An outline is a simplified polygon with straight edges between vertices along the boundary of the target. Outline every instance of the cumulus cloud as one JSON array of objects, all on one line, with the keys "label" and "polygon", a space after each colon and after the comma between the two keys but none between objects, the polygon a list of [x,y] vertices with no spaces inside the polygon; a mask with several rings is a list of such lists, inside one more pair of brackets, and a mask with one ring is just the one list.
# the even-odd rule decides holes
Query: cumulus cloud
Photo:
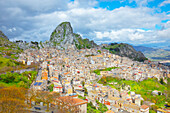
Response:
[{"label": "cumulus cloud", "polygon": [[98,3],[96,0],[73,0],[75,1],[70,1],[72,2],[68,3],[68,6],[70,9],[75,8],[81,8],[79,7],[83,8],[86,8],[93,7],[99,4]]},{"label": "cumulus cloud", "polygon": [[[162,19],[166,19],[170,17],[164,13],[155,13],[155,9],[144,7],[138,7],[134,8],[128,7],[122,7],[111,10],[100,8],[93,8],[98,5],[98,1],[94,0],[76,0],[72,1],[62,0],[31,0],[24,2],[22,2],[26,0],[0,0],[0,8],[1,6],[0,13],[4,15],[0,19],[0,29],[6,33],[8,37],[12,40],[21,40],[32,41],[30,40],[37,41],[42,41],[49,40],[51,32],[57,27],[57,25],[64,21],[68,21],[71,22],[74,32],[79,33],[84,37],[82,38],[87,38],[92,39],[99,44],[105,42],[107,43],[112,42],[122,42],[136,44],[148,43],[157,42],[161,41],[162,38],[166,42],[170,40],[168,34],[170,26],[169,21],[167,23],[163,23],[164,29],[160,31],[155,30],[155,24],[161,24]],[[141,4],[145,4],[152,0],[144,0]],[[134,0],[140,4],[138,0]],[[145,29],[152,29],[150,30],[142,30]],[[12,5],[7,4],[11,2]]]},{"label": "cumulus cloud", "polygon": [[159,5],[160,7],[164,6],[168,4],[170,4],[170,0],[166,0],[164,1]]},{"label": "cumulus cloud", "polygon": [[150,2],[155,0],[129,0],[130,3],[134,1],[134,3],[135,1],[137,5],[140,6],[145,6]]},{"label": "cumulus cloud", "polygon": [[[168,35],[169,29],[164,30],[160,31],[149,30],[147,31],[140,29],[123,29],[119,30],[113,30],[109,32],[93,32],[96,34],[96,38],[100,40],[97,41],[102,42],[101,39],[103,39],[103,37],[109,37],[111,43],[112,42],[126,42],[130,43],[134,45],[142,44],[157,43],[162,43],[166,41],[166,39],[167,41],[169,37]],[[108,42],[107,40],[106,43]],[[103,41],[104,43],[104,40]]]}]

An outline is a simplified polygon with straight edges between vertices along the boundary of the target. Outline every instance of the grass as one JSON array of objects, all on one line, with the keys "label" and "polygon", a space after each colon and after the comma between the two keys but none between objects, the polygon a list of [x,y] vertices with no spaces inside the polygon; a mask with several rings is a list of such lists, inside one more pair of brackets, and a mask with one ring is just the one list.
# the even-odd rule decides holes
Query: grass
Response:
[{"label": "grass", "polygon": [[[11,42],[8,40],[6,40],[0,37],[0,47],[1,45],[0,49],[0,53],[1,51],[0,56],[0,70],[5,69],[7,67],[11,67],[15,66],[14,67],[19,65],[19,63],[14,60],[17,59],[18,59],[18,54],[22,52],[23,50],[19,48],[16,44]],[[5,56],[9,57],[7,58],[3,57]]]},{"label": "grass", "polygon": [[[164,107],[166,100],[166,96],[164,95],[159,95],[153,96],[151,93],[152,91],[157,90],[162,92],[163,93],[167,93],[168,87],[167,89],[166,85],[163,85],[158,82],[157,79],[153,78],[155,79],[149,79],[138,82],[129,80],[125,80],[117,78],[109,77],[104,77],[97,83],[100,83],[106,85],[112,86],[112,87],[117,89],[120,90],[120,87],[124,88],[124,86],[129,85],[131,87],[131,91],[137,92],[135,93],[137,94],[141,94],[141,95],[144,99],[145,100],[150,101],[154,103],[159,107]],[[112,82],[117,82],[117,84],[108,84],[110,83],[114,83]]]},{"label": "grass", "polygon": [[74,33],[74,34],[76,38],[80,36],[79,34]]},{"label": "grass", "polygon": [[56,33],[56,31],[52,32],[52,36],[51,34],[52,38],[50,39],[51,41],[54,37]]},{"label": "grass", "polygon": [[[33,68],[37,69],[38,67],[38,65],[37,64],[25,65],[19,62],[14,61],[12,60],[12,63],[10,60],[12,59],[7,59],[7,58],[0,57],[1,60],[1,58],[6,60],[0,61],[0,63],[2,62],[2,64],[1,63],[0,65],[1,66],[0,69],[0,75],[2,73],[9,72],[17,70],[28,69],[29,68]],[[5,66],[4,64],[5,62]],[[7,64],[9,65],[6,65]]]},{"label": "grass", "polygon": [[0,56],[0,69],[1,69],[5,67],[11,67],[19,65],[19,63],[11,59],[5,58]]},{"label": "grass", "polygon": [[11,73],[9,72],[5,74],[1,74],[0,77],[0,86],[4,86],[7,87],[11,86],[22,87],[29,88],[29,87],[35,78],[37,74],[37,72],[35,71],[25,71],[27,72],[23,72],[22,74],[15,73]]},{"label": "grass", "polygon": [[97,69],[92,72],[97,73],[95,74],[100,75],[100,72],[103,71],[111,71],[113,69],[120,68],[118,67],[108,67],[110,68],[101,69]]},{"label": "grass", "polygon": [[83,97],[80,95],[78,95],[78,98],[85,100],[86,98],[87,97]]},{"label": "grass", "polygon": [[101,103],[97,100],[96,99],[96,103],[97,103],[99,107],[97,111],[96,107],[91,103],[93,102],[87,103],[87,113],[105,113],[108,109],[105,105]]},{"label": "grass", "polygon": [[[86,48],[90,49],[92,46],[92,42],[87,39],[82,39],[81,37],[77,38],[79,37],[76,37],[78,41],[79,44],[78,44],[75,46],[79,49]],[[75,35],[78,36],[78,35],[79,34]]]}]

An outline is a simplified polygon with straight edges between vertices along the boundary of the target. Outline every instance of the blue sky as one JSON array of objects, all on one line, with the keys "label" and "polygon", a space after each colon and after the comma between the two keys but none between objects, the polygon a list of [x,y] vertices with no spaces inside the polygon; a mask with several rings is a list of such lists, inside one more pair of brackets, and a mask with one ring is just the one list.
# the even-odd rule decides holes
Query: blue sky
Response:
[{"label": "blue sky", "polygon": [[59,24],[64,21],[70,21],[74,31],[74,32],[79,33],[84,38],[90,38],[88,39],[93,40],[98,44],[104,43],[119,42],[128,43],[134,45],[142,45],[154,47],[165,48],[170,48],[170,12],[170,0],[42,0],[0,0],[0,11],[1,15],[0,20],[0,29],[8,36],[11,41],[15,40],[36,41],[42,41],[49,40],[50,36],[52,32],[57,26]]}]

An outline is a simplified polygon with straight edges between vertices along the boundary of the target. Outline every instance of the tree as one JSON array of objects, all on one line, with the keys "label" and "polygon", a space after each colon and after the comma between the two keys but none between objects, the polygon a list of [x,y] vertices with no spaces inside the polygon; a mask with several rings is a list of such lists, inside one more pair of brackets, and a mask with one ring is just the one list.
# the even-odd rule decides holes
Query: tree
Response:
[{"label": "tree", "polygon": [[85,86],[84,91],[84,95],[87,96],[88,94],[87,88]]},{"label": "tree", "polygon": [[81,110],[79,108],[77,105],[75,105],[76,102],[73,97],[67,96],[64,97],[60,97],[56,99],[56,103],[58,107],[58,109],[60,112],[61,113],[75,113]]},{"label": "tree", "polygon": [[53,90],[54,84],[50,84],[52,85],[48,86],[48,88],[50,91],[51,93]]},{"label": "tree", "polygon": [[29,100],[29,106],[31,109],[32,105],[31,107],[32,101],[33,100],[37,99],[36,98],[36,91],[32,88],[28,90],[26,95],[27,103],[27,105]]},{"label": "tree", "polygon": [[53,93],[54,92],[50,93],[47,92],[45,99],[45,101],[47,105],[47,111],[49,111],[49,103],[53,102],[56,98],[60,96],[60,94],[55,92]]},{"label": "tree", "polygon": [[83,88],[84,88],[85,82],[83,80],[82,83]]},{"label": "tree", "polygon": [[101,54],[101,50],[97,50],[97,52]]},{"label": "tree", "polygon": [[155,110],[153,111],[157,112],[158,106],[156,105],[151,105],[151,110]]},{"label": "tree", "polygon": [[52,92],[50,93],[46,91],[38,91],[37,94],[37,100],[41,101],[42,102],[47,104],[47,111],[49,111],[49,104],[55,100],[55,98],[59,97],[61,95],[59,93],[55,93],[54,91],[54,93]]},{"label": "tree", "polygon": [[7,87],[5,87],[0,89],[0,111],[3,113],[22,113],[26,110],[23,108],[25,108],[28,106],[24,103],[25,99],[26,89],[24,88],[20,88],[12,86],[10,87],[5,88]]},{"label": "tree", "polygon": [[161,78],[160,81],[161,84],[164,84],[163,78]]}]

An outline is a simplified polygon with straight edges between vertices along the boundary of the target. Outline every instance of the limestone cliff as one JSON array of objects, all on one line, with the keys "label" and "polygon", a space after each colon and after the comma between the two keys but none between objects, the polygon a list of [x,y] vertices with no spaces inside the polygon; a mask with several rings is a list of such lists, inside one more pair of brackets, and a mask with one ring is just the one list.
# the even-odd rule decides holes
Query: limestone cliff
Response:
[{"label": "limestone cliff", "polygon": [[[76,49],[89,48],[95,47],[98,45],[93,42],[94,41],[89,41],[89,39],[82,39],[82,38],[79,34],[73,33],[73,30],[71,26],[70,22],[62,22],[62,23],[58,25],[54,31],[52,33],[50,37],[50,41],[45,43],[49,43],[50,47],[55,47],[59,49],[67,49],[71,48],[74,49],[78,48]],[[47,44],[41,44],[44,46]]]}]

